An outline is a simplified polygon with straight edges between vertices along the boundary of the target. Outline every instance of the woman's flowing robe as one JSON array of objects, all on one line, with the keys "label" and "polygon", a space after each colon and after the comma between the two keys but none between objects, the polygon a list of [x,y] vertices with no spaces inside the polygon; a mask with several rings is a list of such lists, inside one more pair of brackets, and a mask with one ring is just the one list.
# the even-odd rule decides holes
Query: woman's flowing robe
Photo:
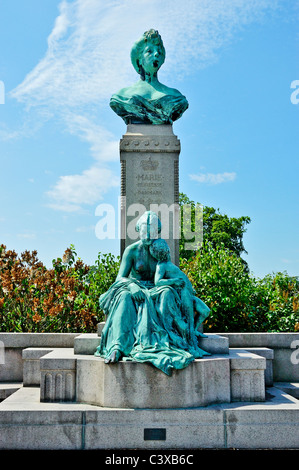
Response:
[{"label": "woman's flowing robe", "polygon": [[[114,350],[120,350],[123,356],[122,360],[131,360],[150,363],[170,376],[173,369],[182,369],[189,365],[195,358],[199,358],[210,354],[199,348],[198,341],[195,331],[184,317],[182,313],[179,292],[172,287],[168,286],[155,287],[144,282],[126,278],[119,278],[105,293],[100,296],[100,306],[107,316],[107,320],[101,335],[101,342],[94,355],[108,358]],[[137,302],[133,299],[130,288],[133,282],[144,292],[144,302]]]}]

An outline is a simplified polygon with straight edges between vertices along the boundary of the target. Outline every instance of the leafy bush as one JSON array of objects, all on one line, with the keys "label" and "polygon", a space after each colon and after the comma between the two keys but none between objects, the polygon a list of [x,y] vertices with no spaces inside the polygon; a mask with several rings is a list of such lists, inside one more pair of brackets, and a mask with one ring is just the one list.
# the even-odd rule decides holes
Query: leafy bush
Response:
[{"label": "leafy bush", "polygon": [[[0,245],[0,332],[93,332],[96,328],[96,324],[104,319],[103,313],[99,307],[99,296],[107,290],[114,281],[119,269],[120,259],[110,254],[99,254],[94,266],[88,266],[78,259],[73,245],[67,249],[62,257],[52,261],[52,269],[47,269],[37,258],[37,252],[26,251],[19,257],[14,251],[8,250],[4,245]],[[226,247],[223,243],[216,247],[207,241],[192,259],[181,259],[181,269],[188,275],[198,296],[211,308],[211,312],[204,325],[204,330],[210,332],[259,332],[275,331],[286,332],[299,331],[299,280],[295,277],[291,277],[286,273],[276,273],[270,274],[261,279],[256,278],[248,273],[241,258]]]},{"label": "leafy bush", "polygon": [[211,243],[205,243],[202,248],[192,260],[181,260],[181,268],[188,276],[192,283],[197,295],[210,307],[211,311],[209,316],[204,325],[205,330],[212,332],[236,332],[299,331],[299,282],[297,278],[288,276],[286,272],[269,275],[262,279],[255,278],[247,272],[241,259],[222,244],[214,248]]},{"label": "leafy bush", "polygon": [[47,269],[37,258],[37,252],[24,251],[19,258],[13,250],[7,250],[5,246],[0,245],[0,331],[27,332],[85,332],[94,331],[97,323],[103,319],[103,314],[100,310],[98,303],[99,295],[104,292],[116,276],[118,268],[118,261],[114,259],[112,255],[99,255],[95,267],[86,266],[80,259],[75,260],[77,255],[73,246],[67,249],[62,257],[52,261],[53,269]]},{"label": "leafy bush", "polygon": [[297,277],[291,277],[285,272],[279,272],[266,276],[262,279],[255,280],[255,288],[252,297],[252,302],[258,298],[256,309],[260,318],[263,318],[263,331],[299,331],[299,281]]}]

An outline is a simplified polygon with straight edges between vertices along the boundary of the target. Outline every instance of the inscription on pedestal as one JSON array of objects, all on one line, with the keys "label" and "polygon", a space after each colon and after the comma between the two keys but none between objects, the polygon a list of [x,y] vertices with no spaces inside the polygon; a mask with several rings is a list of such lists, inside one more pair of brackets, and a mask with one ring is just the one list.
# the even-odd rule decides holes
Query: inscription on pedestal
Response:
[{"label": "inscription on pedestal", "polygon": [[146,160],[141,160],[136,172],[135,177],[135,191],[134,193],[136,202],[144,204],[148,204],[148,200],[159,199],[161,200],[163,197],[163,176],[161,173],[161,166],[159,160],[154,160],[151,156]]}]

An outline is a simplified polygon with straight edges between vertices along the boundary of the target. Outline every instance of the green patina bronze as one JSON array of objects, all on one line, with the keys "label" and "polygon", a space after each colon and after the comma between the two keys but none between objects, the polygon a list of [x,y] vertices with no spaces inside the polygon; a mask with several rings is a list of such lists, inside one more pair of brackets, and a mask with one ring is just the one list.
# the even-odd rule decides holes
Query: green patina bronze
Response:
[{"label": "green patina bronze", "polygon": [[151,29],[143,34],[143,35],[133,46],[131,53],[131,60],[135,69],[140,76],[140,80],[132,86],[122,89],[111,97],[110,104],[111,108],[124,120],[126,124],[171,124],[180,117],[188,107],[188,100],[178,90],[168,87],[159,82],[157,73],[165,60],[165,49],[161,37],[157,31]]},{"label": "green patina bronze", "polygon": [[190,281],[180,269],[171,263],[167,243],[158,237],[161,227],[161,222],[155,213],[148,211],[143,214],[137,224],[136,229],[139,233],[140,240],[127,247],[124,253],[117,278],[107,292],[100,296],[100,305],[107,317],[106,323],[102,333],[100,345],[94,354],[104,358],[106,363],[113,363],[121,360],[143,362],[150,363],[170,376],[173,369],[182,369],[189,365],[193,360],[209,354],[198,347],[198,338],[203,335],[199,332],[198,328],[207,317],[210,310],[201,300],[195,297]]}]

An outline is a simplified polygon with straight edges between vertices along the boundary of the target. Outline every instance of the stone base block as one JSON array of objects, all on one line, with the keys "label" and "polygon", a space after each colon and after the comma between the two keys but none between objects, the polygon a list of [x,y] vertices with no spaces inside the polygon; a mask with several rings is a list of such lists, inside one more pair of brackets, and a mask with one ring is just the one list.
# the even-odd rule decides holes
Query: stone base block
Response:
[{"label": "stone base block", "polygon": [[159,409],[168,408],[183,408],[205,406],[214,403],[221,403],[230,402],[229,357],[212,357],[196,360],[183,370],[174,370],[171,378],[151,365],[134,362],[121,361],[112,365],[105,364],[103,359],[96,357],[83,356],[77,358],[77,402],[115,408],[155,408]]},{"label": "stone base block", "polygon": [[2,348],[0,368],[0,382],[19,382],[23,380],[23,369],[22,352],[22,348],[14,348],[6,347],[4,342],[5,349]]},{"label": "stone base block", "polygon": [[265,378],[266,360],[265,358],[244,350],[230,349],[230,368],[231,396],[232,401],[251,402],[265,401]]},{"label": "stone base block", "polygon": [[97,332],[98,336],[101,336],[102,332],[103,329],[105,325],[105,321],[98,323],[97,326]]},{"label": "stone base block", "polygon": [[56,349],[42,357],[40,361],[41,380],[40,385],[40,398],[41,402],[70,402],[75,401],[76,395],[76,359],[72,349],[63,348],[65,349]]},{"label": "stone base block", "polygon": [[94,354],[96,350],[100,343],[101,338],[100,337],[97,333],[87,333],[79,336],[75,338],[74,343],[74,354],[92,355]]},{"label": "stone base block", "polygon": [[53,348],[27,348],[22,351],[23,367],[23,386],[32,386],[40,384],[40,377],[41,373],[40,368],[40,358],[53,350]]},{"label": "stone base block", "polygon": [[229,342],[228,338],[214,334],[208,334],[204,333],[207,337],[205,338],[199,337],[198,343],[200,348],[207,352],[211,354],[228,354],[229,352]]},{"label": "stone base block", "polygon": [[273,349],[262,347],[254,347],[250,348],[246,348],[246,351],[251,352],[258,355],[263,357],[266,359],[265,380],[265,385],[268,386],[272,386],[273,384],[273,365],[274,353]]}]

